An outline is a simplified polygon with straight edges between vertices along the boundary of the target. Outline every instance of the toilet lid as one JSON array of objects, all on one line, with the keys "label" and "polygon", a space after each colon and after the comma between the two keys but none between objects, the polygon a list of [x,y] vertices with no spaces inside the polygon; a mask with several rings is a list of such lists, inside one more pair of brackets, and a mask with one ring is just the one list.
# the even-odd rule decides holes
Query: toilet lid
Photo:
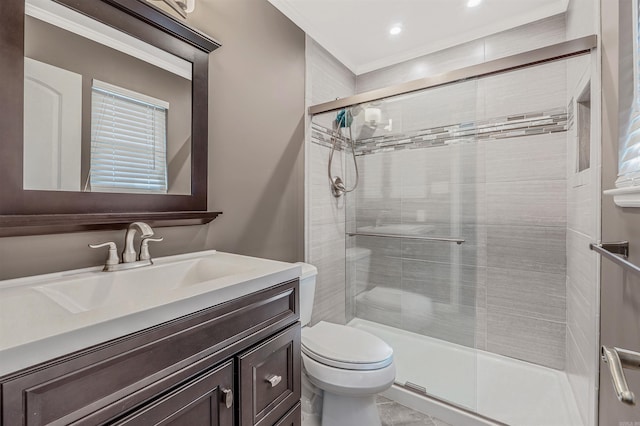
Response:
[{"label": "toilet lid", "polygon": [[312,327],[306,327],[302,329],[302,353],[321,363],[338,368],[357,370],[373,370],[383,368],[391,364],[393,360],[393,349],[379,338],[362,330],[351,327],[329,323],[322,321]]}]

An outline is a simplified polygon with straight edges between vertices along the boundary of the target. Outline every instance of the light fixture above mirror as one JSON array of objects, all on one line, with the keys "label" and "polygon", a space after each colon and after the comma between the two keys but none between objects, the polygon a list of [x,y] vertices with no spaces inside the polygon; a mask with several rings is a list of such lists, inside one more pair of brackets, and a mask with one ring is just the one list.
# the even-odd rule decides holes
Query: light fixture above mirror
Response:
[{"label": "light fixture above mirror", "polygon": [[188,13],[192,13],[195,9],[195,4],[196,0],[150,0],[156,2],[161,2],[169,6],[173,10],[179,14],[182,18],[186,18]]}]

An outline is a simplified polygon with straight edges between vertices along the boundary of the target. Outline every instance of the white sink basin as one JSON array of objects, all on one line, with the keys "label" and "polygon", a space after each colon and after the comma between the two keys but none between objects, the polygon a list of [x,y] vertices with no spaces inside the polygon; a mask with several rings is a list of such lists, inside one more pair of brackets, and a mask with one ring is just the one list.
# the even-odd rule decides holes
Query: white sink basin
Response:
[{"label": "white sink basin", "polygon": [[299,277],[301,272],[300,265],[219,252],[212,250],[154,259],[154,265],[113,272],[102,272],[100,267],[0,281],[0,375],[99,343],[147,328]]},{"label": "white sink basin", "polygon": [[[208,290],[219,287],[222,282],[214,282],[219,279],[253,271],[257,268],[256,259],[239,256],[234,257],[221,253],[212,253],[200,258],[159,262],[151,266],[114,272],[97,272],[81,273],[33,287],[34,290],[43,294],[71,313],[79,313],[114,304],[130,304],[138,300],[143,301],[151,299],[158,295],[197,284],[209,283]],[[228,280],[224,284],[230,284]]]}]

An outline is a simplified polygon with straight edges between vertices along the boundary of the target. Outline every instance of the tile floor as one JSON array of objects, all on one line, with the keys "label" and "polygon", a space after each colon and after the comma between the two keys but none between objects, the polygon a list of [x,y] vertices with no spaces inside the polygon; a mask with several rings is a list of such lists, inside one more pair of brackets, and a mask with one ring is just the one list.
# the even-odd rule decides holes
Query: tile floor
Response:
[{"label": "tile floor", "polygon": [[452,426],[445,422],[422,413],[415,411],[396,402],[380,396],[377,396],[377,405],[381,420],[382,426]]}]

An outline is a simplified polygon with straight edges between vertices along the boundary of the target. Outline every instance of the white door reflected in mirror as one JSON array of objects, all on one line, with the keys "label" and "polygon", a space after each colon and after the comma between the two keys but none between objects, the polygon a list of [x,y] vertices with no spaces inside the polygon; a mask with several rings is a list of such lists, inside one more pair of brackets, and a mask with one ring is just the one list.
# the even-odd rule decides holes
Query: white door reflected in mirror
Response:
[{"label": "white door reflected in mirror", "polygon": [[79,159],[81,155],[82,91],[82,75],[25,57],[25,79],[24,96],[25,110],[30,112],[24,116],[24,189],[33,189],[79,191],[81,186],[80,180],[81,174]]}]

